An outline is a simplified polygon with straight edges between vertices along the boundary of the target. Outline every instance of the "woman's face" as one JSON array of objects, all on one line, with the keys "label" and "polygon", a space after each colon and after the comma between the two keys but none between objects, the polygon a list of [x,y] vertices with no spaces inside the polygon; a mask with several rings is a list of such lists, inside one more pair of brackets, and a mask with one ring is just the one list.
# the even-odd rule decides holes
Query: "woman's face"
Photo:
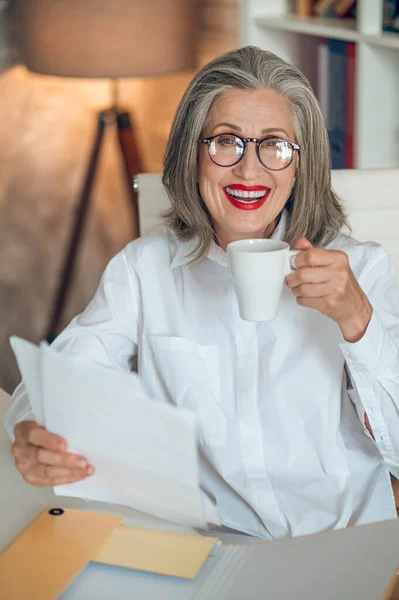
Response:
[{"label": "woman's face", "polygon": [[[279,171],[272,171],[265,168],[257,158],[255,143],[249,143],[246,154],[237,165],[226,167],[219,166],[212,161],[208,153],[208,147],[205,143],[200,145],[198,180],[201,195],[211,216],[218,242],[224,249],[229,242],[245,238],[270,237],[275,228],[278,216],[289,198],[295,179],[295,159],[286,169]],[[203,137],[224,133],[232,133],[244,138],[256,138],[260,139],[271,136],[295,141],[292,111],[288,101],[273,90],[261,89],[257,90],[229,90],[216,99],[211,108],[204,125]],[[229,195],[227,188],[234,190],[234,185],[236,190],[265,192],[261,201],[251,204],[246,204]]]}]

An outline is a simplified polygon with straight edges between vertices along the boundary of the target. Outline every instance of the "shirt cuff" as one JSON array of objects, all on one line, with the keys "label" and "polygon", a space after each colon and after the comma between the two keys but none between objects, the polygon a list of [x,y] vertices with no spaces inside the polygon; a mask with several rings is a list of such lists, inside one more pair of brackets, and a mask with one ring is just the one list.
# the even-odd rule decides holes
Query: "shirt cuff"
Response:
[{"label": "shirt cuff", "polygon": [[351,372],[371,376],[376,379],[385,372],[391,366],[398,363],[399,359],[399,351],[389,332],[385,327],[375,310],[373,310],[372,316],[365,333],[361,339],[355,343],[345,342],[339,345],[345,358],[347,364]]}]

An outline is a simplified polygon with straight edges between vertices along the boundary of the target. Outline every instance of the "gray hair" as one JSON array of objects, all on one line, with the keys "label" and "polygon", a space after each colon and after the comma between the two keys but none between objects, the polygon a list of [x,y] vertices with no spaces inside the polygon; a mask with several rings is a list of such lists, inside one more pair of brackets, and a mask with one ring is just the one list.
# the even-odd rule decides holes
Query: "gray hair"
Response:
[{"label": "gray hair", "polygon": [[200,195],[197,184],[198,144],[207,115],[214,100],[229,89],[253,90],[263,88],[275,90],[290,102],[293,112],[296,142],[301,146],[300,159],[297,164],[296,182],[286,206],[289,216],[285,239],[292,247],[298,238],[304,236],[314,245],[325,245],[335,237],[343,225],[347,225],[345,213],[337,197],[331,189],[329,140],[322,113],[308,80],[297,68],[270,52],[251,46],[246,46],[222,55],[203,67],[194,77],[178,106],[167,145],[164,165],[163,182],[173,206],[164,215],[164,220],[182,241],[197,236],[199,240],[193,257],[196,261],[206,255],[214,235],[212,220]]}]

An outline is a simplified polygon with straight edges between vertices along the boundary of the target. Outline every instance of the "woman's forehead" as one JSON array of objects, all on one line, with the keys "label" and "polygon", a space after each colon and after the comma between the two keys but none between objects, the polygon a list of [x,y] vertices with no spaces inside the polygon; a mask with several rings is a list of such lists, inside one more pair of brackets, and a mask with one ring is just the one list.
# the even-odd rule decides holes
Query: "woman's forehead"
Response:
[{"label": "woman's forehead", "polygon": [[285,97],[273,90],[269,89],[243,90],[239,89],[228,90],[215,99],[210,109],[205,123],[208,128],[215,128],[220,124],[226,123],[234,125],[238,128],[256,127],[260,128],[281,127],[294,133],[294,126],[292,110],[290,103]]}]

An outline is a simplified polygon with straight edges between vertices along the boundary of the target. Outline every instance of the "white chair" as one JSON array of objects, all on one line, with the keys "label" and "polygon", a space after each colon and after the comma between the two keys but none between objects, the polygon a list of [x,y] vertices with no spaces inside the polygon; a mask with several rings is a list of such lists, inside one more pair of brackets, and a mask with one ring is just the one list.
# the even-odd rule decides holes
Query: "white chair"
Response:
[{"label": "white chair", "polygon": [[[372,240],[382,244],[388,251],[399,275],[399,191],[399,169],[381,169],[377,170],[332,170],[332,181],[334,189],[343,201],[348,213],[353,236],[361,241],[367,241]],[[137,184],[139,196],[140,223],[142,235],[146,234],[160,222],[159,214],[169,206],[169,202],[159,174],[140,174],[137,178]]]},{"label": "white chair", "polygon": [[165,189],[162,183],[160,174],[139,174],[134,181],[134,188],[138,194],[139,206],[140,231],[142,236],[148,233],[161,223],[160,214],[170,206],[170,202]]},{"label": "white chair", "polygon": [[343,200],[349,216],[353,237],[361,241],[373,240],[383,245],[390,255],[399,277],[399,169],[379,169],[375,170],[332,170],[332,184],[339,197]]}]

